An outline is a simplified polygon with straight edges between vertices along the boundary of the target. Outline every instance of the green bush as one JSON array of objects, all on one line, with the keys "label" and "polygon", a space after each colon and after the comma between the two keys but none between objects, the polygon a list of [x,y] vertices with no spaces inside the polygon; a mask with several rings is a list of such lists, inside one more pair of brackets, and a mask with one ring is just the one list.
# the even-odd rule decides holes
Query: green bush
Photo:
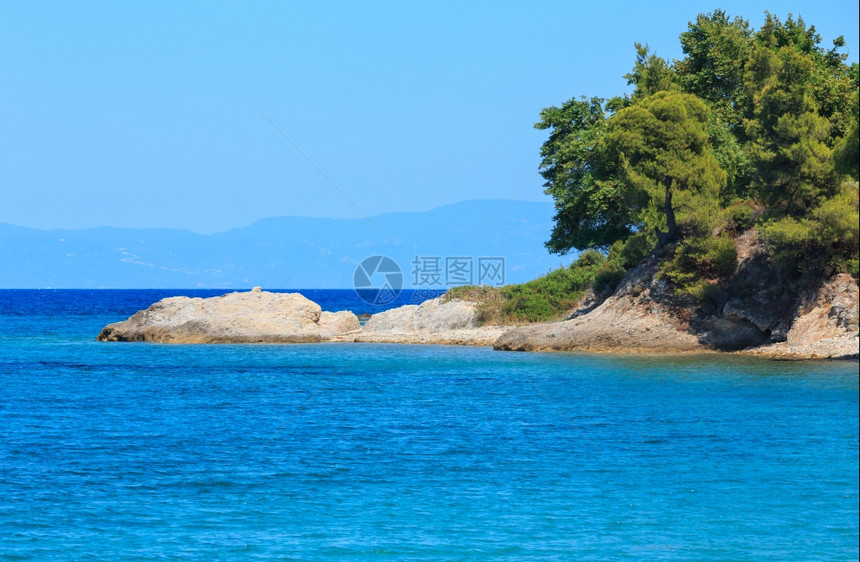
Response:
[{"label": "green bush", "polygon": [[557,312],[545,295],[534,293],[524,292],[511,296],[504,307],[504,319],[524,321],[531,322],[549,320],[556,316]]},{"label": "green bush", "polygon": [[840,193],[812,209],[805,217],[797,218],[789,216],[771,220],[762,227],[762,237],[769,247],[777,268],[796,274],[819,274],[828,267],[857,276],[858,248],[860,241],[858,203],[858,188],[856,183],[843,184]]},{"label": "green bush", "polygon": [[707,270],[717,277],[727,277],[731,275],[736,271],[738,254],[736,245],[734,240],[725,234],[719,237],[709,239],[705,252],[701,259],[701,263],[705,265]]},{"label": "green bush", "polygon": [[444,293],[443,300],[446,302],[453,299],[458,299],[470,302],[474,302],[478,303],[485,302],[489,300],[498,300],[500,289],[494,287],[483,285],[477,286],[456,286],[449,289]]},{"label": "green bush", "polygon": [[583,268],[593,266],[600,266],[607,260],[606,256],[597,250],[589,249],[579,254],[578,259],[570,265],[570,269]]},{"label": "green bush", "polygon": [[737,265],[737,250],[734,240],[724,234],[717,237],[690,238],[679,243],[672,257],[664,261],[660,270],[660,275],[676,284],[678,293],[690,296],[696,300],[701,301],[708,297],[713,284],[708,282],[709,279],[728,277],[735,272]]},{"label": "green bush", "polygon": [[816,268],[822,266],[817,258],[814,266],[806,261],[806,256],[814,253],[812,246],[817,245],[813,237],[812,228],[808,221],[800,221],[792,217],[784,217],[780,219],[771,220],[762,227],[761,231],[763,238],[769,247],[774,261],[779,268],[794,271],[802,271],[807,265]]},{"label": "green bush", "polygon": [[710,237],[723,230],[726,225],[727,219],[720,209],[714,205],[704,201],[698,201],[700,205],[686,213],[683,220],[679,220],[679,227],[686,236],[692,238]]},{"label": "green bush", "polygon": [[693,273],[708,277],[725,277],[733,274],[736,268],[737,256],[737,251],[734,240],[726,235],[722,235],[718,237],[694,238],[685,240],[678,245],[672,258],[667,263],[672,265],[674,269],[687,273]]},{"label": "green bush", "polygon": [[621,253],[622,261],[619,263],[628,269],[639,265],[653,250],[656,242],[653,235],[642,232],[638,232],[632,236],[625,242]]},{"label": "green bush", "polygon": [[715,285],[703,279],[698,279],[678,288],[677,293],[683,295],[690,297],[694,301],[700,303],[711,299],[715,292]]},{"label": "green bush", "polygon": [[729,220],[731,229],[737,232],[741,232],[750,229],[755,223],[755,211],[751,201],[740,201],[732,204],[724,210]]},{"label": "green bush", "polygon": [[594,291],[600,293],[612,291],[617,287],[627,270],[615,261],[608,261],[599,269],[594,279],[593,284]]},{"label": "green bush", "polygon": [[618,240],[610,247],[607,260],[609,262],[613,262],[625,270],[629,269],[638,265],[647,258],[654,248],[656,243],[656,238],[653,234],[649,234],[640,231],[634,234],[625,241]]},{"label": "green bush", "polygon": [[581,253],[577,260],[568,267],[556,269],[537,279],[521,284],[497,288],[468,286],[452,288],[446,292],[445,299],[457,298],[477,303],[476,312],[480,323],[516,323],[546,321],[561,318],[575,306],[588,288],[600,277],[601,286],[617,283],[623,273],[623,268],[614,263],[608,261],[605,255],[595,250],[588,250]]},{"label": "green bush", "polygon": [[509,286],[502,289],[507,301],[501,307],[502,320],[535,321],[546,320],[570,310],[576,303],[593,280],[593,275],[589,274],[590,268],[559,268],[542,277],[520,285]]}]

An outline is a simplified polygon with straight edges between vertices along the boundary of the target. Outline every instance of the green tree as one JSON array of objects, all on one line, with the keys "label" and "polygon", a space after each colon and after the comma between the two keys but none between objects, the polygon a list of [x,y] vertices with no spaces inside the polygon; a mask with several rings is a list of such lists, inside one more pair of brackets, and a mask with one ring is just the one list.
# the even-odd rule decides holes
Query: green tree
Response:
[{"label": "green tree", "polygon": [[606,118],[601,99],[570,100],[560,108],[552,107],[544,110],[536,127],[553,131],[542,148],[542,174],[546,180],[547,193],[554,197],[556,206],[555,226],[547,246],[554,253],[564,253],[574,248],[606,247],[644,228],[655,230],[661,243],[676,239],[679,233],[678,214],[684,219],[695,210],[715,206],[727,179],[711,149],[706,130],[709,123],[708,107],[694,96],[677,92],[659,92]]},{"label": "green tree", "polygon": [[[815,102],[818,114],[831,122],[831,129],[826,142],[831,148],[837,139],[845,135],[852,122],[852,106],[856,107],[856,102],[852,95],[857,91],[856,62],[851,68],[843,63],[847,55],[839,53],[845,45],[844,37],[840,36],[833,40],[833,47],[827,51],[821,45],[821,37],[813,26],[807,27],[802,18],[794,19],[790,13],[784,23],[774,15],[766,11],[766,21],[754,36],[756,45],[776,53],[792,50],[798,53],[812,65],[802,77],[805,82],[809,94]],[[754,107],[749,98],[747,110],[752,111]]]},{"label": "green tree", "polygon": [[769,221],[761,229],[764,240],[770,247],[775,262],[784,270],[797,273],[818,275],[829,266],[858,276],[858,246],[860,235],[858,188],[856,183],[845,183],[834,197],[824,200],[802,218],[787,216]]},{"label": "green tree", "polygon": [[724,204],[728,204],[735,200],[748,198],[751,194],[749,187],[749,180],[752,170],[750,155],[744,148],[744,144],[738,139],[735,130],[719,111],[710,111],[708,125],[706,129],[713,153],[721,168],[726,172],[727,180],[721,199]]},{"label": "green tree", "polygon": [[[838,140],[834,148],[834,159],[837,172],[843,176],[847,176],[855,181],[860,180],[860,130],[857,129],[860,124],[860,107],[858,107],[858,99],[859,95],[856,88],[853,93],[847,119],[850,123],[844,136]],[[857,66],[855,62],[855,71]]]},{"label": "green tree", "polygon": [[[800,46],[782,45],[779,34],[767,31],[753,50],[746,71],[746,88],[752,110],[745,123],[749,152],[756,171],[753,182],[760,196],[770,208],[791,214],[803,213],[819,202],[820,198],[834,195],[838,184],[831,149],[827,143],[831,130],[831,122],[819,113],[818,105],[810,92],[814,71],[813,57],[805,51],[809,36],[800,34]],[[795,26],[792,37],[800,33]]]},{"label": "green tree", "polygon": [[650,46],[634,43],[637,55],[633,70],[624,76],[628,84],[636,87],[630,101],[637,102],[660,91],[677,90],[674,69],[662,58],[650,52]]},{"label": "green tree", "polygon": [[739,127],[743,116],[744,69],[752,46],[752,31],[747,20],[739,17],[730,18],[724,10],[716,10],[712,13],[699,14],[696,21],[688,23],[688,30],[680,35],[682,49],[686,57],[675,64],[678,80],[685,92],[693,94],[708,102],[712,107],[730,127]]},{"label": "green tree", "polygon": [[[845,43],[842,37],[835,38],[833,48],[827,51],[820,46],[821,38],[813,26],[807,27],[801,18],[795,20],[791,15],[783,22],[771,13],[766,13],[766,20],[761,29],[753,33],[746,19],[728,16],[725,11],[716,10],[712,13],[700,14],[680,37],[684,58],[673,65],[682,91],[696,95],[706,101],[712,110],[712,122],[708,131],[716,155],[729,177],[725,200],[751,196],[750,186],[757,178],[751,173],[753,164],[760,168],[761,161],[752,162],[756,153],[761,156],[761,150],[749,144],[763,141],[753,122],[762,117],[760,93],[768,76],[777,88],[788,88],[790,83],[802,84],[794,90],[804,90],[814,103],[814,112],[829,122],[823,141],[831,149],[848,133],[856,119],[856,101],[853,97],[858,88],[857,70],[844,64],[845,55],[840,53]],[[782,83],[778,67],[778,61],[792,51],[809,66],[798,75],[790,76],[789,83]],[[749,88],[751,74],[759,81],[757,88]],[[774,56],[768,61],[766,51]],[[822,131],[814,131],[818,138]]]},{"label": "green tree", "polygon": [[632,233],[636,225],[635,211],[620,196],[616,180],[607,169],[612,167],[612,163],[606,161],[598,147],[606,131],[607,118],[601,98],[567,100],[561,107],[551,107],[543,110],[536,128],[550,131],[550,136],[541,149],[541,173],[545,180],[546,192],[554,197],[556,210],[554,227],[547,246],[551,252],[562,254],[574,248],[607,247],[613,242]]},{"label": "green tree", "polygon": [[639,205],[635,210],[641,226],[657,230],[660,244],[675,240],[679,234],[679,220],[705,205],[714,206],[719,200],[719,194],[726,184],[726,175],[712,152],[707,133],[709,114],[707,106],[695,96],[676,92],[659,92],[654,95],[620,111],[611,118],[607,133],[601,144],[602,152],[607,159],[620,164],[616,170],[617,184],[622,200]]},{"label": "green tree", "polygon": [[[572,249],[611,248],[612,263],[627,268],[657,245],[681,239],[661,271],[680,286],[695,290],[703,276],[727,277],[737,251],[728,235],[758,225],[769,239],[777,263],[786,264],[794,255],[817,261],[816,269],[826,272],[831,265],[857,271],[856,237],[849,227],[856,222],[856,190],[847,192],[845,185],[857,185],[860,144],[858,136],[860,67],[845,65],[844,40],[838,37],[830,50],[823,49],[816,29],[789,15],[785,22],[768,12],[760,30],[751,30],[747,21],[718,10],[698,16],[680,36],[684,59],[671,63],[651,53],[646,45],[637,43],[634,67],[625,77],[634,92],[605,100],[597,98],[567,101],[563,106],[544,109],[536,128],[551,131],[541,150],[541,173],[556,205],[555,226],[547,246],[553,252],[564,253]],[[821,236],[832,241],[825,245],[809,242]]]},{"label": "green tree", "polygon": [[837,171],[852,178],[856,182],[860,176],[860,138],[857,121],[855,121],[852,128],[849,130],[847,135],[841,139],[834,150],[834,154]]}]

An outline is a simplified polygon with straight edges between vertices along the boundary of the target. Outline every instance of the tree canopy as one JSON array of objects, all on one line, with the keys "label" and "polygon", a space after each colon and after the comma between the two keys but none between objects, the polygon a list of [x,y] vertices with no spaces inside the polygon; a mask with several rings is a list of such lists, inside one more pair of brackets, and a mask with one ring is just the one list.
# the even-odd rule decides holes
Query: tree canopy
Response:
[{"label": "tree canopy", "polygon": [[555,225],[546,247],[557,253],[609,246],[648,236],[658,246],[667,242],[715,235],[731,221],[714,218],[739,211],[738,201],[747,201],[745,209],[757,208],[763,232],[778,232],[787,241],[786,228],[802,224],[809,233],[834,200],[851,202],[858,177],[858,65],[845,65],[843,37],[835,38],[832,49],[823,48],[816,28],[790,15],[783,21],[768,11],[761,29],[752,30],[747,20],[719,10],[697,16],[679,36],[684,58],[670,62],[652,53],[647,46],[636,42],[634,66],[626,77],[634,92],[609,99],[593,98],[574,99],[542,111],[536,127],[550,132],[541,149],[541,170],[547,193],[553,196],[556,208]]},{"label": "tree canopy", "polygon": [[[666,91],[661,91],[617,112],[610,121],[602,149],[607,160],[617,164],[616,173],[619,177],[618,187],[637,216],[637,227],[653,227],[661,240],[672,241],[679,235],[676,208],[681,214],[694,207],[694,201],[716,201],[726,182],[726,174],[719,165],[709,145],[706,130],[708,123],[708,108],[701,100],[692,95]],[[649,213],[649,202],[661,202],[663,206],[658,213]]]}]

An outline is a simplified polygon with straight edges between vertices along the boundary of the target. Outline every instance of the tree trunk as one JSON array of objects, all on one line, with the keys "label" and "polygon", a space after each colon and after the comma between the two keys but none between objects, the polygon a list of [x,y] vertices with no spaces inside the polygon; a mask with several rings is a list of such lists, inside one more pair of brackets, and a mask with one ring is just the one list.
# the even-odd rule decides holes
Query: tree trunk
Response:
[{"label": "tree trunk", "polygon": [[678,233],[678,229],[672,203],[672,196],[671,179],[667,178],[664,181],[665,188],[664,211],[667,222],[667,232],[662,232],[657,229],[658,242],[657,246],[661,247],[670,242],[676,240]]},{"label": "tree trunk", "polygon": [[667,235],[670,241],[675,240],[677,236],[678,230],[672,203],[672,191],[670,182],[667,178],[665,187],[666,191],[664,203],[664,210],[667,220],[667,228],[668,230]]}]

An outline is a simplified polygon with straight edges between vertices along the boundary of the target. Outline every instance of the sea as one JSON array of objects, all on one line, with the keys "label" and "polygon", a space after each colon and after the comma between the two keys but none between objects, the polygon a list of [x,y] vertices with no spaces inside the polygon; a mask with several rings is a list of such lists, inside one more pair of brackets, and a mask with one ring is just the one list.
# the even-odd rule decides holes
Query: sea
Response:
[{"label": "sea", "polygon": [[[858,367],[856,362],[786,362],[720,355],[665,357],[568,353],[513,353],[478,347],[379,344],[195,345],[96,342],[100,329],[170,295],[210,296],[224,291],[130,290],[1,290],[0,295],[0,560],[482,560],[642,560],[856,560],[858,556]],[[301,291],[327,310],[377,311],[350,291]],[[421,299],[407,292],[390,306]]]}]

